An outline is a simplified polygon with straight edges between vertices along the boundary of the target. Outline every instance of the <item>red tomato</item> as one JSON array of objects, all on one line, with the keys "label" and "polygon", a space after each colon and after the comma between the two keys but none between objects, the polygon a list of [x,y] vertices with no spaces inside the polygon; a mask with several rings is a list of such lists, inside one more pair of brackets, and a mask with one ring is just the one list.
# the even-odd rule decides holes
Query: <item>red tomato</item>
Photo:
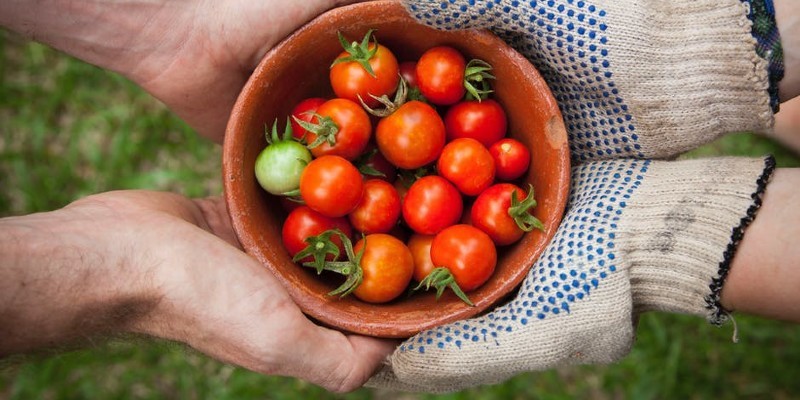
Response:
[{"label": "red tomato", "polygon": [[308,133],[295,119],[296,118],[306,122],[312,122],[314,117],[313,114],[317,111],[318,107],[327,101],[327,99],[318,97],[308,98],[303,100],[295,106],[291,112],[291,122],[293,133],[293,137],[301,139]]},{"label": "red tomato", "polygon": [[504,138],[494,144],[488,149],[495,162],[497,180],[511,181],[520,177],[528,170],[531,159],[531,153],[525,145],[516,139],[510,138]]},{"label": "red tomato", "polygon": [[339,156],[331,155],[325,155],[311,161],[303,171],[300,181],[300,195],[303,201],[312,209],[324,215],[331,217],[338,217],[343,216],[352,211],[358,204],[361,198],[363,189],[363,180],[357,168],[347,160]]},{"label": "red tomato", "polygon": [[[317,114],[323,119],[327,119],[335,124],[336,128],[334,132],[325,127],[327,123],[315,117],[313,122],[322,126],[324,131],[323,135],[334,135],[334,144],[332,145],[326,140],[317,146],[310,149],[315,158],[325,155],[337,155],[349,160],[353,160],[363,152],[368,144],[372,133],[372,124],[369,116],[359,104],[346,99],[336,98],[327,101],[317,108]],[[317,141],[318,135],[312,132],[308,132],[305,142],[312,144]]]},{"label": "red tomato", "polygon": [[443,229],[454,224],[460,219],[463,209],[463,200],[457,188],[444,178],[434,175],[429,175],[421,178],[414,182],[406,193],[402,206],[403,219],[409,227],[417,233],[431,235],[438,233]]},{"label": "red tomato", "polygon": [[485,99],[480,101],[474,100],[461,102],[448,109],[444,119],[448,142],[457,138],[474,138],[488,148],[494,143],[506,136],[507,128],[507,118],[504,110],[499,103],[491,99]]},{"label": "red tomato", "polygon": [[437,159],[445,143],[445,135],[444,124],[438,113],[429,105],[419,101],[409,101],[401,106],[392,114],[380,120],[376,128],[375,136],[378,148],[387,160],[399,168],[406,169],[415,169],[431,163]]},{"label": "red tomato", "polygon": [[371,179],[364,182],[363,189],[363,194],[359,203],[355,209],[347,216],[355,229],[365,234],[380,233],[386,233],[392,230],[396,225],[400,215],[401,211],[400,197],[393,185],[381,179]]},{"label": "red tomato", "polygon": [[369,179],[374,178],[383,180],[391,183],[395,182],[397,175],[397,170],[395,166],[390,163],[376,147],[372,145],[368,145],[363,154],[353,161],[365,177]]},{"label": "red tomato", "polygon": [[526,192],[518,186],[508,183],[501,183],[491,186],[478,196],[471,209],[471,224],[489,235],[497,246],[509,245],[519,240],[525,232],[517,225],[514,219],[508,212],[511,205],[512,192],[516,192],[516,196],[519,202],[526,198]]},{"label": "red tomato", "polygon": [[[332,88],[335,94],[339,97],[359,102],[359,97],[370,107],[378,106],[379,102],[371,97],[370,94],[378,97],[393,93],[397,87],[400,78],[398,62],[393,53],[386,47],[378,44],[377,51],[367,61],[374,73],[372,76],[359,62],[354,61],[334,62],[329,75]],[[335,60],[339,60],[351,57],[350,52],[344,51]],[[374,49],[377,42],[368,44],[369,51]]]},{"label": "red tomato", "polygon": [[414,266],[411,252],[403,242],[393,236],[386,234],[371,234],[360,240],[355,245],[353,249],[356,255],[363,249],[363,253],[360,264],[363,272],[363,280],[353,293],[360,300],[371,303],[382,303],[390,301],[404,293],[412,277]]},{"label": "red tomato", "polygon": [[435,236],[431,245],[431,259],[435,266],[447,268],[453,275],[457,284],[465,293],[476,289],[485,283],[494,272],[497,260],[497,251],[490,237],[479,229],[469,225],[459,224],[448,227]]},{"label": "red tomato", "polygon": [[[293,210],[287,217],[283,224],[282,233],[283,244],[288,252],[292,257],[307,246],[306,239],[310,237],[318,235],[327,230],[339,228],[347,237],[352,237],[352,229],[346,218],[340,217],[335,218],[327,217],[317,212],[306,206],[301,205]],[[332,241],[340,248],[340,255],[344,255],[345,251],[341,239],[336,235],[332,235]],[[301,263],[314,260],[311,256],[299,261]],[[332,259],[329,254],[328,259]]]},{"label": "red tomato", "polygon": [[451,182],[464,194],[470,196],[475,196],[479,194],[493,183],[495,174],[494,160],[488,150],[479,141],[469,138],[460,138],[448,143],[444,148],[437,163],[437,172]]},{"label": "red tomato", "polygon": [[414,61],[406,61],[399,64],[399,72],[401,76],[406,82],[409,88],[413,88],[417,87],[416,66],[417,63]]},{"label": "red tomato", "polygon": [[416,73],[419,91],[432,103],[439,105],[449,105],[454,104],[464,98],[466,91],[464,84],[466,64],[464,56],[456,49],[446,46],[438,46],[427,50],[417,62]]},{"label": "red tomato", "polygon": [[407,245],[412,254],[414,262],[414,268],[413,279],[418,282],[421,282],[436,267],[431,260],[430,248],[434,237],[433,235],[427,235],[413,234],[408,240]]}]

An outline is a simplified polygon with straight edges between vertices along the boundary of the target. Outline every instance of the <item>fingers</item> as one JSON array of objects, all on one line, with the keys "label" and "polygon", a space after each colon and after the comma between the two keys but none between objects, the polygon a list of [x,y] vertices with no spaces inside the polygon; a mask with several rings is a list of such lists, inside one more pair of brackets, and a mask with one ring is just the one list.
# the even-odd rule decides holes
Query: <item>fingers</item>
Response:
[{"label": "fingers", "polygon": [[295,341],[298,347],[295,355],[296,359],[289,361],[299,370],[289,371],[288,375],[295,376],[321,386],[333,392],[343,393],[352,391],[360,387],[374,374],[397,345],[396,341],[356,335],[346,335],[340,332],[317,326],[309,321],[308,326],[303,332],[302,336]]}]

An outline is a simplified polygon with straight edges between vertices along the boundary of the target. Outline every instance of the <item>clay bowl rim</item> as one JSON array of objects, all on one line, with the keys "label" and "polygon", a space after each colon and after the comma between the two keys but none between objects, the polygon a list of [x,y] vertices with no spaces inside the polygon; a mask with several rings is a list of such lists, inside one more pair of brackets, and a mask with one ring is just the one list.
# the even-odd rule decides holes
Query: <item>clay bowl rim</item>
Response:
[{"label": "clay bowl rim", "polygon": [[[486,29],[455,32],[436,31],[414,22],[398,1],[385,0],[358,3],[333,9],[314,19],[282,41],[265,55],[246,83],[235,104],[227,127],[223,148],[223,176],[224,196],[234,230],[245,251],[273,273],[304,313],[321,324],[346,331],[377,337],[404,338],[426,329],[477,315],[500,301],[520,284],[535,260],[539,257],[556,232],[566,205],[570,178],[570,164],[568,144],[562,115],[552,94],[539,73],[525,58]],[[409,29],[428,31],[429,35],[443,42],[467,39],[489,47],[518,68],[520,76],[524,76],[533,90],[543,96],[534,100],[549,117],[536,139],[549,145],[548,152],[555,161],[550,183],[554,182],[553,195],[541,201],[535,213],[548,227],[533,239],[528,234],[518,246],[531,246],[530,251],[515,250],[515,268],[507,267],[503,276],[498,276],[500,268],[485,286],[470,294],[475,306],[471,308],[452,295],[446,293],[431,310],[433,293],[417,294],[407,299],[376,305],[361,302],[351,296],[345,299],[331,298],[325,294],[335,286],[313,281],[320,279],[308,271],[299,273],[288,268],[301,268],[292,263],[279,240],[280,232],[274,246],[262,246],[264,234],[249,217],[263,211],[254,208],[265,202],[276,208],[278,204],[259,188],[253,188],[253,178],[243,171],[252,171],[253,164],[246,161],[243,149],[248,135],[262,135],[262,131],[253,132],[245,128],[257,118],[255,107],[259,102],[257,96],[273,84],[268,77],[286,53],[298,50],[296,41],[316,37],[319,33],[334,30],[360,21],[364,13],[380,16],[378,25],[398,24]],[[284,114],[274,112],[271,120]],[[263,193],[254,195],[253,189]],[[541,216],[543,204],[547,205]],[[537,193],[543,191],[535,186]]]}]

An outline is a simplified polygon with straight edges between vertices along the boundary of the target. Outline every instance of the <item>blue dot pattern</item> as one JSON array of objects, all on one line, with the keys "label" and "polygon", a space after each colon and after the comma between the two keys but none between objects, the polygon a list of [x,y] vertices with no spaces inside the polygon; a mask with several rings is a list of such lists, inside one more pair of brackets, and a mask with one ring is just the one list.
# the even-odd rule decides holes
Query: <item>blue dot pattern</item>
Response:
[{"label": "blue dot pattern", "polygon": [[591,293],[602,285],[604,280],[618,272],[618,256],[615,242],[618,229],[618,222],[631,197],[640,185],[646,174],[650,160],[624,160],[591,162],[573,169],[573,185],[570,195],[570,209],[551,243],[530,271],[515,299],[480,318],[443,326],[421,333],[400,345],[400,352],[413,351],[425,353],[427,349],[442,350],[453,347],[459,349],[469,342],[502,345],[503,336],[550,317],[569,316],[573,303],[590,300]]},{"label": "blue dot pattern", "polygon": [[417,20],[439,29],[490,28],[500,37],[523,54],[536,66],[547,82],[559,104],[567,126],[572,155],[576,162],[614,158],[644,158],[633,118],[615,83],[609,58],[607,12],[587,1],[577,0],[533,0],[529,1],[503,0],[469,0],[423,1],[411,1],[409,8]]}]

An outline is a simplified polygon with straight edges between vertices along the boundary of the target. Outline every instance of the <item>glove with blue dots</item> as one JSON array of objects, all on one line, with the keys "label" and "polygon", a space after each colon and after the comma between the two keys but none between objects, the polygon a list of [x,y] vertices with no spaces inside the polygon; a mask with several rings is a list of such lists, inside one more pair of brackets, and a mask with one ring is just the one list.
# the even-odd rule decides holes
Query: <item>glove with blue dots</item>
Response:
[{"label": "glove with blue dots", "polygon": [[473,386],[501,382],[522,372],[544,370],[570,364],[610,363],[626,355],[633,342],[637,318],[641,312],[652,310],[703,315],[713,322],[722,322],[727,315],[719,303],[719,295],[738,241],[759,207],[761,198],[774,166],[773,159],[717,158],[704,160],[658,161],[628,159],[589,162],[573,168],[568,212],[549,246],[533,266],[514,299],[480,317],[434,328],[406,340],[389,358],[385,367],[368,382],[369,386],[428,392],[454,391]]},{"label": "glove with blue dots", "polygon": [[621,1],[617,0],[405,0],[408,11],[418,20],[441,29],[489,28],[525,55],[542,73],[559,104],[567,127],[574,166],[567,213],[552,242],[533,266],[513,300],[478,318],[449,324],[415,335],[400,346],[367,385],[414,391],[441,392],[503,381],[521,372],[545,370],[569,364],[612,363],[627,354],[633,342],[639,313],[652,310],[703,315],[713,323],[722,323],[728,316],[719,303],[719,294],[738,243],[757,210],[775,163],[772,159],[725,158],[683,161],[653,161],[675,156],[730,132],[747,131],[766,132],[771,128],[777,96],[773,54],[757,50],[750,1],[728,0]]},{"label": "glove with blue dots", "polygon": [[776,77],[767,67],[780,60],[771,48],[759,52],[749,1],[735,0],[626,1],[608,0],[406,0],[405,4],[410,14],[423,23],[441,29],[488,28],[527,57],[541,72],[559,104],[567,126],[572,153],[576,162],[614,158],[667,158],[711,141],[724,133],[748,131],[768,133],[773,123],[773,105],[777,105]]}]

